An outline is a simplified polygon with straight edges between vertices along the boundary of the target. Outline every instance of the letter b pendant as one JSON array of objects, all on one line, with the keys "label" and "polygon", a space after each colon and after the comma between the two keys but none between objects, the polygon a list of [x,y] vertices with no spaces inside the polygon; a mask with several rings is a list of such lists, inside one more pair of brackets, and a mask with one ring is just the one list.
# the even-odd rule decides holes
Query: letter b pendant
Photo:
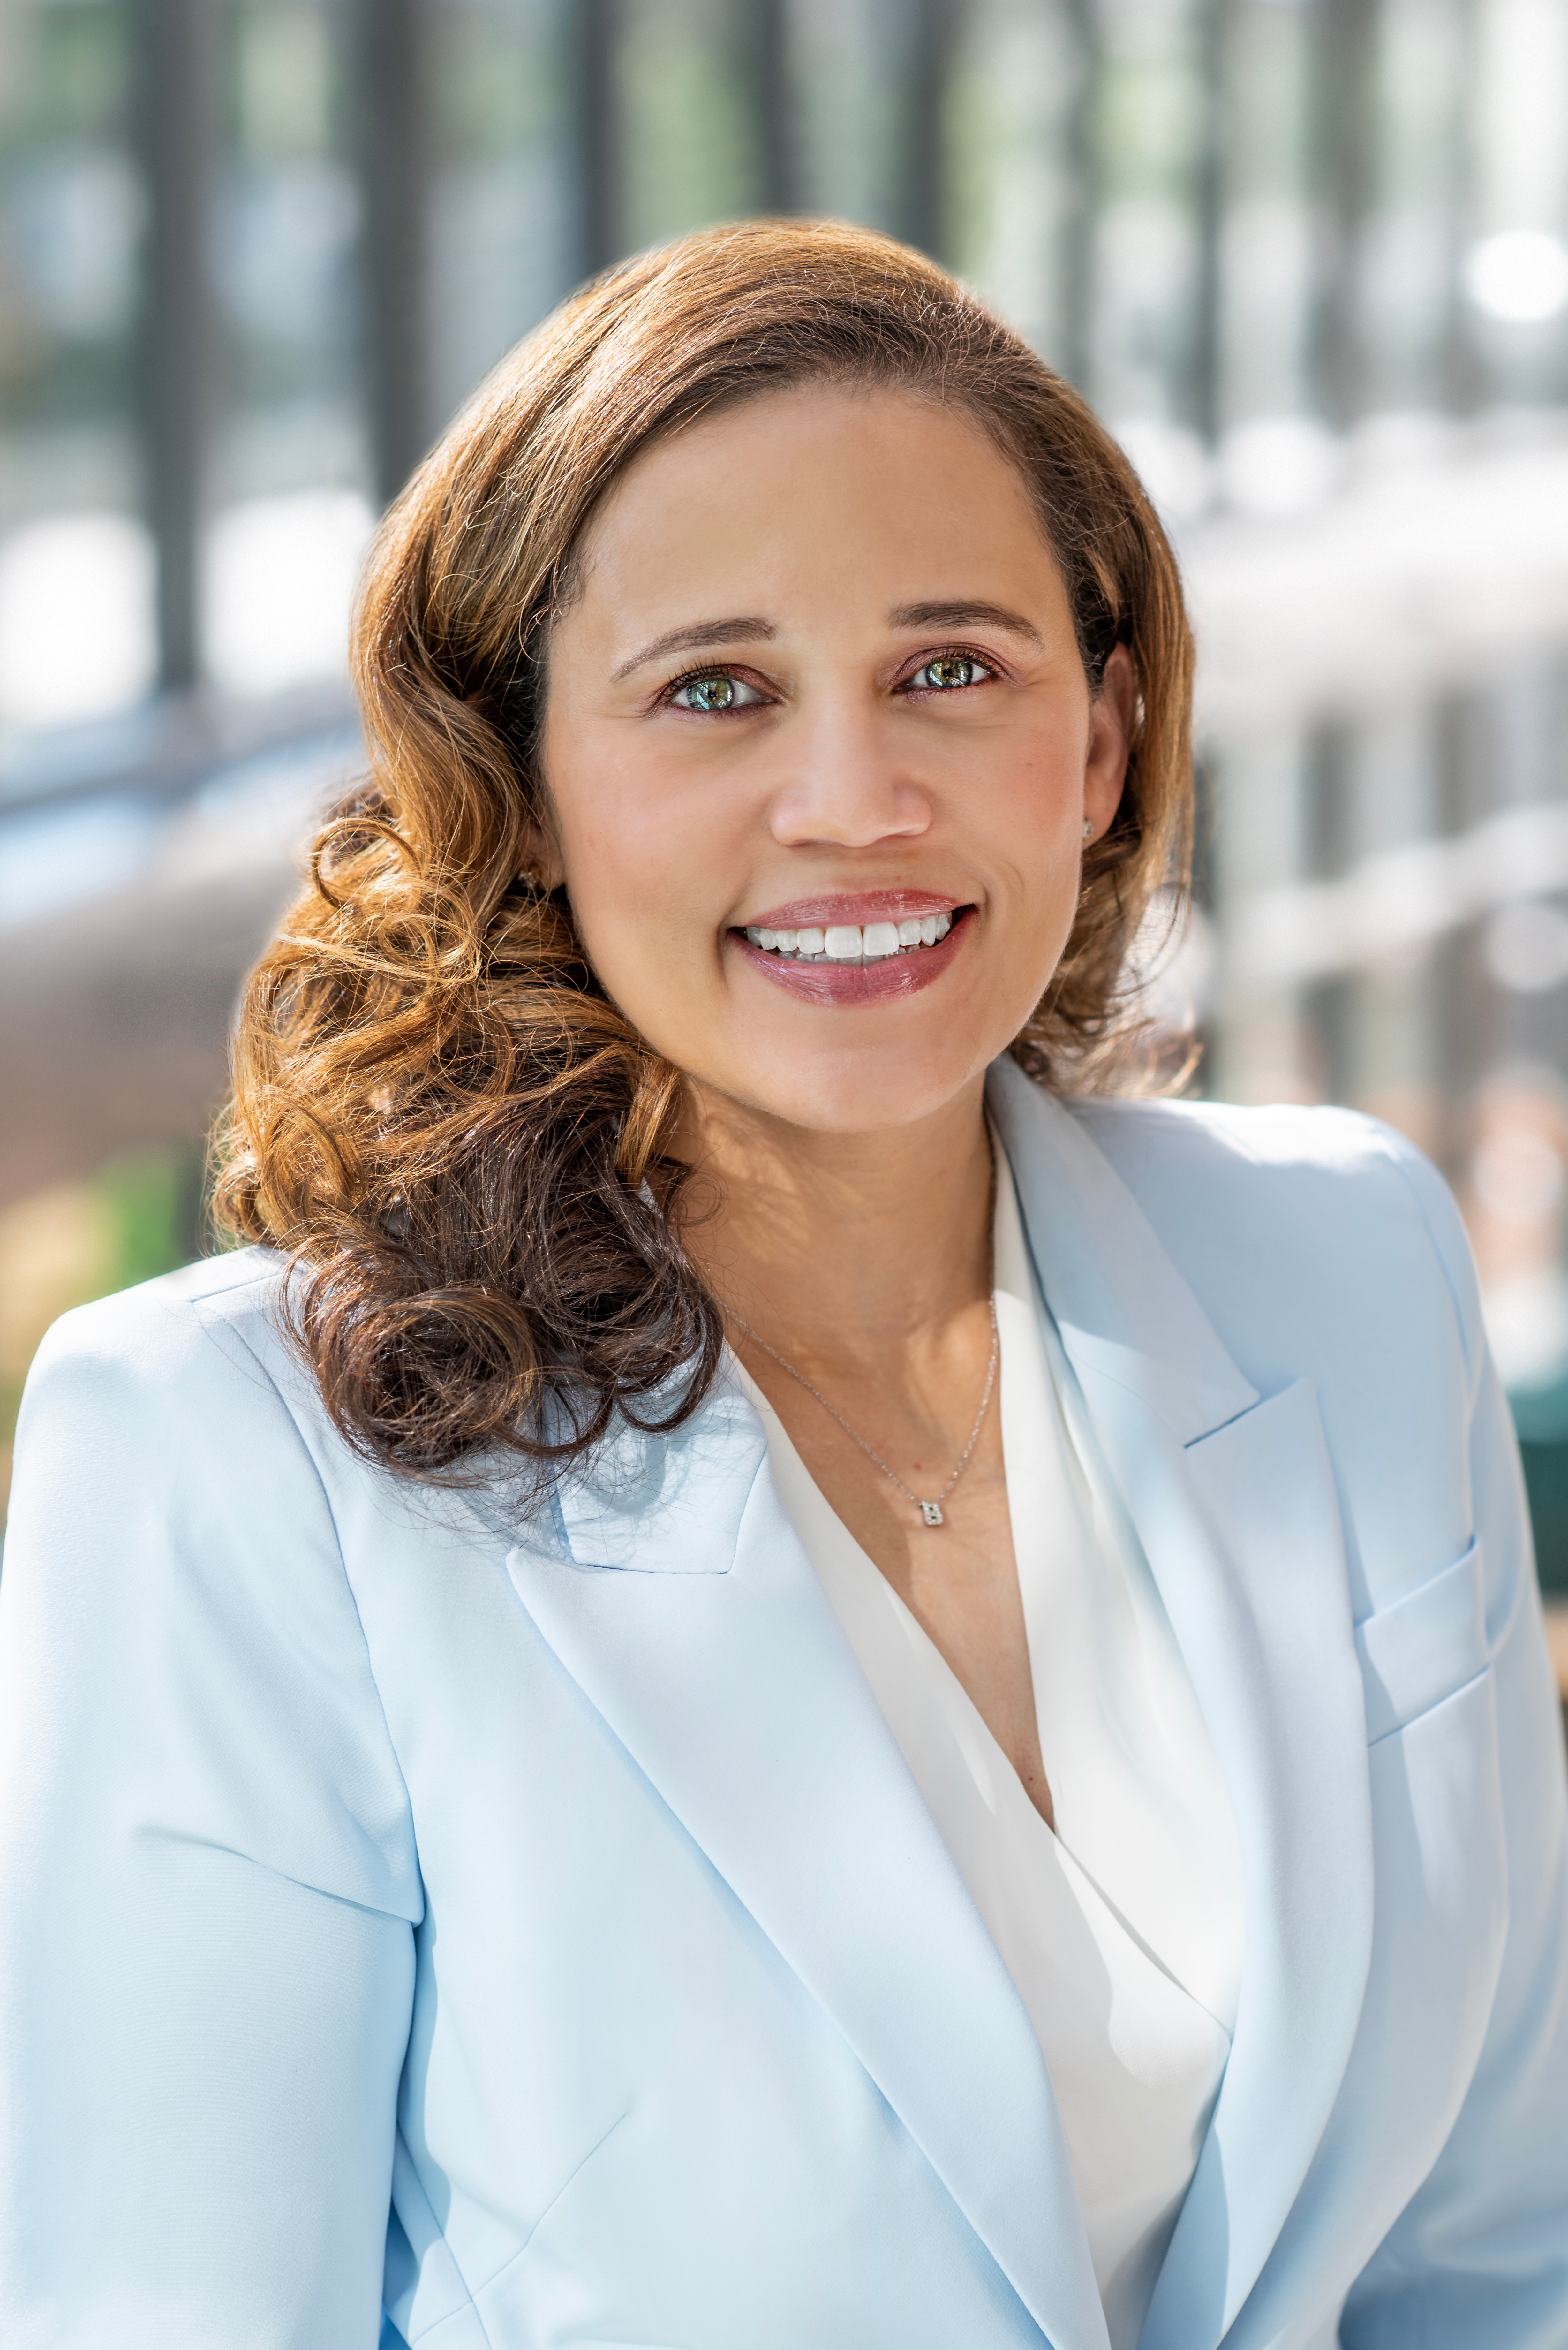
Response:
[{"label": "letter b pendant", "polygon": [[944,1523],[942,1511],[939,1502],[933,1501],[921,1501],[919,1504],[924,1523],[929,1527],[939,1527]]}]

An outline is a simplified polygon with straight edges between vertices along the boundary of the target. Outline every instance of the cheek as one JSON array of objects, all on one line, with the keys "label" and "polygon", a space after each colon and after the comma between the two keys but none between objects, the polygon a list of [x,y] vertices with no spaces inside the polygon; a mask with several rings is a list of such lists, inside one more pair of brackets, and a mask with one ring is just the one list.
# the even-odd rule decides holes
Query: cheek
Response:
[{"label": "cheek", "polygon": [[721,972],[720,930],[736,889],[721,813],[709,795],[700,809],[693,806],[691,784],[639,747],[634,759],[620,739],[581,745],[556,794],[557,828],[567,888],[580,936],[600,981],[635,1026],[646,1033],[702,1025],[708,1015],[701,1008]]},{"label": "cheek", "polygon": [[997,888],[997,923],[986,976],[1002,1024],[1021,1025],[1044,989],[1068,942],[1077,913],[1081,877],[1082,765],[1075,764],[1071,732],[1065,728],[1019,746],[1019,754],[995,773],[991,866]]},{"label": "cheek", "polygon": [[691,832],[676,794],[663,787],[645,761],[634,763],[619,745],[589,746],[572,764],[556,795],[558,829],[568,885],[580,920],[587,923],[597,910],[628,922],[656,919],[674,893],[691,887],[691,860],[685,848]]},{"label": "cheek", "polygon": [[1075,891],[1081,843],[1083,766],[1074,759],[1072,745],[1049,739],[1021,745],[1018,756],[1005,764],[992,795],[998,846],[1032,896],[1055,906],[1064,891]]}]

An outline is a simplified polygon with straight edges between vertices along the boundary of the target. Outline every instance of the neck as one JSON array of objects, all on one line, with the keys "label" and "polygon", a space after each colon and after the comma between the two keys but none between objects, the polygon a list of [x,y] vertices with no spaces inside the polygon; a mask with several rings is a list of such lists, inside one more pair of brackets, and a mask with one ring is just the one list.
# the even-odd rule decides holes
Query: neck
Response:
[{"label": "neck", "polygon": [[979,1078],[958,1097],[917,1125],[866,1133],[822,1133],[787,1125],[694,1086],[684,1148],[700,1173],[694,1219],[685,1233],[687,1251],[721,1302],[801,1370],[891,1367],[911,1348],[940,1336],[953,1317],[990,1294],[992,1159]]}]

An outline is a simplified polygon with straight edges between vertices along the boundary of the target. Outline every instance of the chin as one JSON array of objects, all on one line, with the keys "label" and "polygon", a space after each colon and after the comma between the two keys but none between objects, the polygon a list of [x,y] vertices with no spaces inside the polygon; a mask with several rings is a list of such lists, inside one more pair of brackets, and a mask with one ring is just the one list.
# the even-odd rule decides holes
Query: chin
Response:
[{"label": "chin", "polygon": [[875,1133],[905,1128],[936,1117],[981,1081],[992,1053],[940,1058],[936,1062],[906,1054],[846,1052],[817,1054],[799,1062],[792,1055],[760,1054],[740,1081],[724,1090],[766,1118],[805,1131],[824,1134]]}]

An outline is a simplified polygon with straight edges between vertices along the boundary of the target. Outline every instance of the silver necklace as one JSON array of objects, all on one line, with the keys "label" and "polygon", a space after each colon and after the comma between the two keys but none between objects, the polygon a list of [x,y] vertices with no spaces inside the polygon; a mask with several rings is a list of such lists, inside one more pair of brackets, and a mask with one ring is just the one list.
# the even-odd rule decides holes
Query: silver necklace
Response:
[{"label": "silver necklace", "polygon": [[968,1441],[950,1479],[935,1499],[923,1500],[879,1457],[822,1392],[810,1380],[758,1334],[733,1307],[729,1309],[731,1317],[755,1344],[817,1400],[858,1447],[919,1512],[925,1526],[934,1528],[944,1524],[941,1503],[946,1501],[963,1473],[974,1451],[992,1395],[999,1359],[999,1337],[993,1290],[990,1298],[991,1347],[985,1388]]}]

